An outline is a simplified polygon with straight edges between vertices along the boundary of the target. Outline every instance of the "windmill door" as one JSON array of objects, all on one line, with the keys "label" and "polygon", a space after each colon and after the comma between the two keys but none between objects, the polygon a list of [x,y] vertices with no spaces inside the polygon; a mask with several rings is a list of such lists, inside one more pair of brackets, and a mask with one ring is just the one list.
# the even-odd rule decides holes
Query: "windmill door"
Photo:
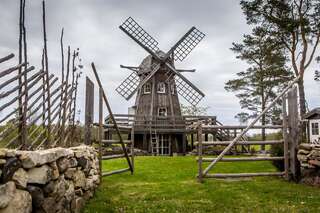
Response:
[{"label": "windmill door", "polygon": [[169,136],[170,135],[164,134],[159,134],[159,155],[170,155],[171,149],[171,142]]}]

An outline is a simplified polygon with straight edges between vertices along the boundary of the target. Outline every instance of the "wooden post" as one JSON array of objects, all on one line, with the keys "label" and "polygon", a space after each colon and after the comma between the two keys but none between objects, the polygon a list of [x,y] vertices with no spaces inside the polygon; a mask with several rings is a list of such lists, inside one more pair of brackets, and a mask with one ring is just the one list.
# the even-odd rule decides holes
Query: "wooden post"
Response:
[{"label": "wooden post", "polygon": [[289,146],[290,160],[290,170],[292,177],[293,180],[298,181],[300,173],[299,162],[297,159],[297,150],[299,142],[299,126],[297,96],[297,88],[295,87],[288,92],[288,108],[289,114],[288,112],[289,117],[288,124],[289,124],[290,142]]},{"label": "wooden post", "polygon": [[131,135],[131,160],[132,168],[133,168],[131,172],[132,175],[134,171],[134,124],[132,124]]},{"label": "wooden post", "polygon": [[202,165],[202,153],[203,155],[202,150],[203,150],[202,143],[202,125],[200,121],[198,124],[198,130],[197,134],[198,140],[198,180],[201,184],[203,182],[203,178]]},{"label": "wooden post", "polygon": [[99,132],[98,130],[99,134],[98,136],[99,140],[99,158],[100,174],[100,179],[102,176],[102,147],[103,131],[103,99],[102,90],[103,89],[99,88]]},{"label": "wooden post", "polygon": [[288,144],[289,140],[288,133],[288,122],[287,109],[287,105],[286,103],[287,99],[286,94],[283,98],[282,102],[282,106],[283,124],[283,131],[284,149],[284,161],[285,179],[288,180],[289,180],[289,161]]},{"label": "wooden post", "polygon": [[186,135],[184,132],[182,135],[182,152],[184,156],[186,153],[186,145],[187,147],[186,139]]},{"label": "wooden post", "polygon": [[194,148],[194,135],[192,133],[190,137],[191,137],[191,152]]},{"label": "wooden post", "polygon": [[94,107],[94,85],[92,81],[87,77],[86,78],[86,88],[85,107],[85,139],[84,141],[86,145],[90,145],[91,143],[91,125],[93,121]]}]

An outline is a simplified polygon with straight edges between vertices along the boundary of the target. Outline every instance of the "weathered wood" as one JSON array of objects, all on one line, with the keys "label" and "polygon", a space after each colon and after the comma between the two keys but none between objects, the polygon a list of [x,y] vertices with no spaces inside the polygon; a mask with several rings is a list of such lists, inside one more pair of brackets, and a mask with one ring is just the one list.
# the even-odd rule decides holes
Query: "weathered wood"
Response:
[{"label": "weathered wood", "polygon": [[134,156],[135,158],[134,154],[135,156],[134,146],[134,142],[135,138],[134,140],[135,135],[134,130],[134,125],[132,125],[131,136],[131,159],[132,168],[133,168],[131,172],[132,175],[133,173],[135,164],[134,166]]},{"label": "weathered wood", "polygon": [[254,125],[260,120],[262,116],[272,108],[278,101],[278,100],[282,98],[284,94],[286,94],[296,83],[300,79],[300,75],[297,77],[291,82],[288,85],[265,109],[266,110],[263,110],[261,114],[260,114],[233,140],[219,155],[214,161],[212,161],[204,171],[203,173],[206,175],[211,169],[226,153],[230,151],[230,150]]},{"label": "weathered wood", "polygon": [[202,149],[203,151],[202,142],[202,125],[200,121],[198,124],[198,133],[197,135],[199,143],[198,146],[198,177],[197,175],[198,179],[199,182],[203,182],[203,178],[202,163],[202,154],[203,156]]},{"label": "weathered wood", "polygon": [[[123,158],[126,156],[123,154],[116,154],[114,155],[102,156],[102,160],[109,160],[114,159]],[[128,155],[131,157],[131,154]]]},{"label": "weathered wood", "polygon": [[12,53],[2,58],[0,58],[0,63],[2,63],[11,59],[14,57],[14,54]]},{"label": "weathered wood", "polygon": [[[222,162],[229,162],[246,161],[273,161],[282,160],[285,158],[283,157],[241,157],[237,158],[231,157],[233,158],[229,157],[231,158],[223,158],[219,160]],[[202,158],[202,162],[211,162],[215,160],[217,158]],[[197,159],[198,161],[200,160],[198,159]]]},{"label": "weathered wood", "polygon": [[103,129],[103,99],[102,90],[103,89],[99,88],[99,130],[98,134],[99,134],[98,138],[99,142],[99,157],[100,173],[100,178],[102,175],[102,141],[104,132]]},{"label": "weathered wood", "polygon": [[207,174],[203,177],[210,178],[234,178],[249,177],[266,176],[283,176],[284,174],[284,172],[266,172],[262,173],[227,173],[217,174]]},{"label": "weathered wood", "polygon": [[2,89],[6,86],[18,79],[22,77],[26,73],[31,71],[34,70],[34,67],[29,67],[29,68],[25,70],[20,74],[17,75],[10,79],[9,79],[1,84],[0,87],[0,89]]},{"label": "weathered wood", "polygon": [[[235,145],[266,145],[281,144],[285,142],[282,140],[269,140],[265,141],[238,141]],[[202,142],[202,145],[207,145],[205,146],[212,145],[228,145],[233,142],[231,141],[218,141],[208,142],[204,141],[206,142]],[[194,143],[197,144],[198,144],[198,142]]]},{"label": "weathered wood", "polygon": [[85,144],[91,144],[91,126],[93,121],[94,107],[94,85],[92,81],[87,77],[86,78],[86,88],[85,107],[85,139],[84,137]]},{"label": "weathered wood", "polygon": [[[119,140],[102,140],[102,143],[105,144],[119,144],[122,142]],[[127,144],[131,144],[131,140],[123,140],[123,143]]]},{"label": "weathered wood", "polygon": [[288,97],[284,96],[282,102],[282,109],[283,125],[283,129],[282,131],[284,143],[284,172],[285,172],[284,176],[286,180],[289,180],[289,160],[288,145],[289,141],[288,134],[288,122],[287,109],[287,105],[286,100],[287,102],[287,98]]},{"label": "weathered wood", "polygon": [[[233,130],[240,129],[244,129],[248,126],[238,125],[225,125],[221,126],[217,125],[204,125],[203,128],[203,130],[211,129],[214,130],[220,129]],[[252,129],[281,129],[282,127],[282,125],[255,125],[250,128]],[[227,133],[230,134],[230,133],[231,132]]]},{"label": "weathered wood", "polygon": [[110,176],[116,174],[124,173],[125,172],[130,171],[130,168],[124,168],[126,169],[121,169],[109,172],[104,172],[103,171],[102,176]]},{"label": "weathered wood", "polygon": [[289,146],[290,152],[290,172],[292,176],[292,178],[296,181],[298,181],[299,177],[300,170],[299,166],[299,162],[297,158],[297,152],[299,141],[299,126],[298,109],[297,92],[297,88],[295,87],[293,88],[292,88],[288,94],[288,118],[289,118],[288,122],[289,128],[290,142]]},{"label": "weathered wood", "polygon": [[93,71],[97,81],[100,89],[101,89],[104,101],[107,107],[110,117],[112,120],[115,128],[117,132],[119,138],[121,142],[121,146],[123,150],[128,164],[131,172],[133,172],[133,168],[126,149],[125,146],[125,144],[123,142],[122,136],[115,120],[110,106],[104,91],[99,77],[96,70],[94,63],[91,63],[92,69]]}]

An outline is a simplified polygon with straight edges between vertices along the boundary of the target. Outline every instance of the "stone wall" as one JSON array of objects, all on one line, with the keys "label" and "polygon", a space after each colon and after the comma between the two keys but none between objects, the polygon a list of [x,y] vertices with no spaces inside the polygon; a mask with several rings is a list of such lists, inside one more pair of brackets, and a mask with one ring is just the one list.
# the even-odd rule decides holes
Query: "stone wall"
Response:
[{"label": "stone wall", "polygon": [[46,150],[32,151],[20,151],[0,149],[0,213],[41,212],[47,213],[56,212],[79,212],[86,200],[92,197],[95,190],[100,182],[98,154],[94,148],[86,146],[80,146],[71,148],[55,148]]},{"label": "stone wall", "polygon": [[310,144],[300,144],[299,146],[298,155],[297,157],[300,162],[301,170],[302,177],[301,182],[312,185],[319,186],[320,186],[320,145]]}]

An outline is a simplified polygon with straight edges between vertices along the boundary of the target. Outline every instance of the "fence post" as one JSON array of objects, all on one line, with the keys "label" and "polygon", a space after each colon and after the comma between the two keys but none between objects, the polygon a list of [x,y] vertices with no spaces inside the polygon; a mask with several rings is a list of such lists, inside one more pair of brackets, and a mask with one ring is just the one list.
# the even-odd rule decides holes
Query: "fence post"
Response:
[{"label": "fence post", "polygon": [[283,122],[283,131],[284,149],[284,163],[285,179],[288,180],[289,180],[289,162],[288,145],[288,125],[287,107],[287,102],[286,104],[287,99],[286,94],[283,98],[282,102],[282,106]]},{"label": "fence post", "polygon": [[86,145],[91,145],[91,125],[93,120],[94,108],[94,85],[92,81],[87,77],[86,78],[86,89],[85,108],[85,139],[84,141]]},{"label": "fence post", "polygon": [[295,87],[289,91],[288,96],[288,118],[289,132],[290,142],[289,146],[290,162],[290,171],[292,175],[292,179],[296,181],[298,181],[299,175],[300,173],[299,162],[297,159],[297,149],[299,142],[299,122],[298,115],[297,94],[297,88]]},{"label": "fence post", "polygon": [[99,129],[98,133],[99,143],[99,159],[100,175],[100,179],[102,176],[102,146],[103,130],[103,99],[102,90],[103,89],[99,88]]},{"label": "fence post", "polygon": [[198,140],[198,180],[200,183],[203,182],[203,178],[202,163],[202,153],[203,155],[202,150],[203,150],[202,143],[202,124],[200,121],[197,126],[198,130],[197,134]]}]

